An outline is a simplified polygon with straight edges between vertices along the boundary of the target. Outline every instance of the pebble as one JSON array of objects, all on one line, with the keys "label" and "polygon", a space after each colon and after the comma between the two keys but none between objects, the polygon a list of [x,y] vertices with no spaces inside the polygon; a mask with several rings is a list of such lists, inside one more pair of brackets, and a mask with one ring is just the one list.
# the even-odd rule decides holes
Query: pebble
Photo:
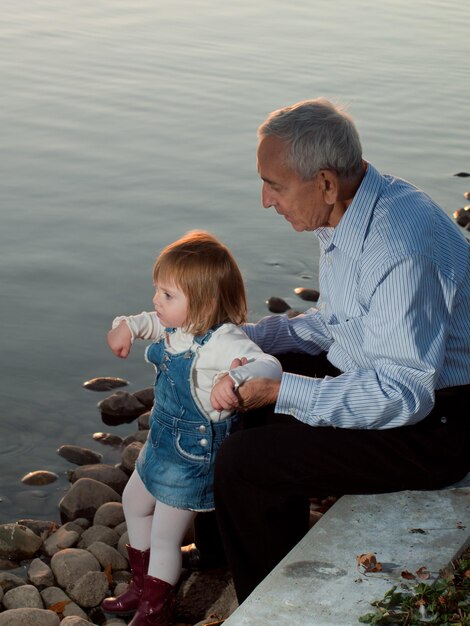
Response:
[{"label": "pebble", "polygon": [[105,445],[109,445],[115,447],[119,447],[122,443],[123,439],[119,436],[110,434],[110,433],[97,432],[93,434],[93,439]]},{"label": "pebble", "polygon": [[35,608],[20,608],[8,610],[0,614],[0,626],[60,626],[60,618],[56,613],[48,610]]},{"label": "pebble", "polygon": [[83,387],[90,390],[97,391],[107,391],[121,387],[126,386],[130,383],[126,380],[118,377],[97,377],[86,381],[83,383]]},{"label": "pebble", "polygon": [[57,449],[58,454],[70,462],[79,465],[83,465],[99,463],[102,458],[102,455],[90,449],[74,445],[62,445]]},{"label": "pebble", "polygon": [[470,191],[468,191],[463,194],[463,195],[465,199],[470,199]]},{"label": "pebble", "polygon": [[91,521],[99,507],[106,502],[115,501],[121,502],[121,497],[115,490],[101,482],[88,478],[80,478],[72,485],[70,489],[60,501],[59,505],[62,521],[72,521],[78,517],[83,517]]},{"label": "pebble", "polygon": [[133,395],[126,392],[116,392],[98,403],[98,407],[102,415],[103,421],[108,424],[118,424],[132,421],[147,410],[147,407]]},{"label": "pebble", "polygon": [[464,172],[458,172],[454,174],[454,176],[461,177],[470,177],[470,173]]},{"label": "pebble", "polygon": [[148,387],[141,390],[134,392],[134,397],[140,402],[148,409],[152,408],[154,401],[154,387]]},{"label": "pebble", "polygon": [[269,311],[275,313],[284,313],[291,308],[289,304],[286,301],[279,297],[270,297],[266,302]]},{"label": "pebble", "polygon": [[470,204],[469,206],[462,208],[457,209],[459,210],[454,211],[453,216],[456,221],[460,226],[465,227],[470,223]]},{"label": "pebble", "polygon": [[28,473],[22,477],[21,482],[28,485],[33,485],[37,486],[40,485],[46,485],[56,481],[60,477],[55,473],[50,471],[42,470],[36,470]]},{"label": "pebble", "polygon": [[0,557],[5,558],[10,558],[19,561],[31,558],[35,556],[42,544],[42,539],[27,527],[14,523],[0,524]]},{"label": "pebble", "polygon": [[97,464],[84,465],[68,472],[68,476],[71,483],[74,483],[81,478],[90,478],[106,485],[107,485],[121,495],[128,480],[128,475],[120,469],[112,465],[108,464],[99,463]]},{"label": "pebble", "polygon": [[320,295],[319,291],[312,289],[299,287],[294,289],[294,293],[302,299],[306,301],[310,301],[314,302],[318,301]]}]

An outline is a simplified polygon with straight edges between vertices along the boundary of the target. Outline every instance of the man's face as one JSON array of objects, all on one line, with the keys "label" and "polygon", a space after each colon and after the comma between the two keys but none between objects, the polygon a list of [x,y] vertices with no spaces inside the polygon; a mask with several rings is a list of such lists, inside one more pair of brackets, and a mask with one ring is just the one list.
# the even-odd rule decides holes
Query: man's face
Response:
[{"label": "man's face", "polygon": [[325,182],[322,172],[317,173],[312,180],[304,181],[292,170],[285,165],[285,159],[286,143],[274,135],[261,138],[258,148],[257,157],[259,175],[263,181],[262,194],[262,205],[266,208],[273,206],[278,214],[282,215],[292,226],[297,231],[311,231],[322,226],[335,226],[330,220],[335,204],[328,204],[325,200]]}]

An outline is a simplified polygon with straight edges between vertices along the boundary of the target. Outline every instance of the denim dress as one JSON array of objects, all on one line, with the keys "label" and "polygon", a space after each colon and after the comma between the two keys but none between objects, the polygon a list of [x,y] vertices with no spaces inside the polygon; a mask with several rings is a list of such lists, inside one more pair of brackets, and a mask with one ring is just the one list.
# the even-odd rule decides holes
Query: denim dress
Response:
[{"label": "denim dress", "polygon": [[[146,352],[147,360],[155,365],[156,377],[154,389],[155,400],[150,419],[150,430],[148,438],[136,462],[136,469],[146,488],[157,500],[174,507],[188,510],[205,511],[214,509],[213,483],[214,479],[214,462],[217,451],[223,441],[234,428],[239,416],[233,415],[219,422],[214,422],[204,415],[197,405],[193,396],[191,385],[192,368],[198,350],[209,341],[215,329],[211,329],[203,336],[195,336],[192,345],[187,351],[175,354],[166,349],[164,338],[150,345]],[[172,333],[175,329],[166,329],[165,333]]]}]

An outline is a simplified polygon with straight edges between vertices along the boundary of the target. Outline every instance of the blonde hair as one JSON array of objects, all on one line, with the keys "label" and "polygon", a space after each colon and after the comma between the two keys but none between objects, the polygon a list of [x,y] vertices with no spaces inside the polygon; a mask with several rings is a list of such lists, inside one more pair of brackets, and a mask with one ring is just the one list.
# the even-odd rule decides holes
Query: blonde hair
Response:
[{"label": "blonde hair", "polygon": [[183,329],[195,335],[204,335],[210,328],[223,323],[230,322],[237,325],[246,322],[247,314],[247,305],[245,289],[241,272],[233,256],[226,246],[210,233],[204,231],[196,230],[188,233],[162,250],[155,262],[153,270],[154,283],[173,283],[184,293],[188,301],[188,312]]}]

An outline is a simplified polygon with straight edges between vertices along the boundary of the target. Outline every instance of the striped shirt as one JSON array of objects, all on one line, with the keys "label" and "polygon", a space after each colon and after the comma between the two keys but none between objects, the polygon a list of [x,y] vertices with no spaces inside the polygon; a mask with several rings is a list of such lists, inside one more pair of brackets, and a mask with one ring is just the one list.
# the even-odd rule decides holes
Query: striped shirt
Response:
[{"label": "striped shirt", "polygon": [[310,425],[349,428],[385,429],[418,422],[433,410],[435,389],[470,384],[470,246],[456,225],[427,195],[404,180],[381,174],[369,164],[366,174],[353,200],[336,228],[323,227],[314,231],[320,242],[320,298],[318,306],[292,319],[281,316],[269,316],[257,323],[244,325],[244,330],[265,352],[276,354],[295,351],[316,354],[326,350],[330,362],[343,372],[337,377],[313,378],[287,373],[283,374],[275,411],[292,415]]}]

